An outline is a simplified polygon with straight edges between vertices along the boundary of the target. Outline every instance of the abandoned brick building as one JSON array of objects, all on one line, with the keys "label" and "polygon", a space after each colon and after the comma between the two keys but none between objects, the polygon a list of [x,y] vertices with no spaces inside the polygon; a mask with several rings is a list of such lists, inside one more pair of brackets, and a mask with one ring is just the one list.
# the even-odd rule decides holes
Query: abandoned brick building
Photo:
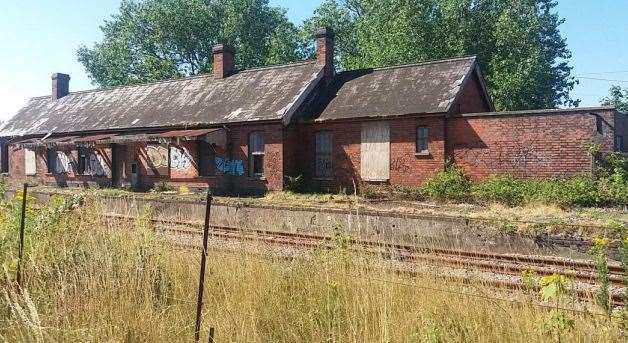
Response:
[{"label": "abandoned brick building", "polygon": [[628,117],[610,108],[561,109],[509,112],[495,112],[475,58],[469,57],[384,68],[336,72],[333,64],[334,40],[330,30],[321,29],[316,34],[317,59],[307,62],[247,70],[236,70],[233,49],[220,45],[214,48],[213,74],[124,87],[69,93],[69,75],[55,73],[52,77],[52,95],[34,98],[0,129],[0,136],[6,139],[0,158],[2,170],[14,182],[30,179],[50,185],[71,186],[121,186],[145,189],[162,182],[194,188],[210,187],[220,192],[258,192],[284,189],[288,178],[302,175],[304,182],[315,188],[333,191],[352,188],[362,182],[387,183],[394,185],[418,185],[445,168],[448,161],[454,162],[476,180],[501,173],[521,177],[563,177],[592,172],[592,161],[586,148],[589,143],[600,143],[605,151],[625,151],[624,141],[628,134]]}]

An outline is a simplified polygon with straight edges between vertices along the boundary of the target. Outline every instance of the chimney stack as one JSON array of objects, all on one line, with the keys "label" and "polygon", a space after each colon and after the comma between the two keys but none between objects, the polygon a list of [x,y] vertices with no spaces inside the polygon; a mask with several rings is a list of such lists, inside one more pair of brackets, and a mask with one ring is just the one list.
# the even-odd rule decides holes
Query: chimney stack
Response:
[{"label": "chimney stack", "polygon": [[324,67],[325,79],[328,83],[332,80],[335,74],[334,57],[334,31],[330,28],[319,28],[315,34],[316,44],[317,64]]},{"label": "chimney stack", "polygon": [[235,70],[235,52],[233,48],[227,45],[219,44],[214,46],[212,51],[213,53],[213,71],[215,79],[222,79],[232,74]]},{"label": "chimney stack", "polygon": [[60,73],[54,73],[52,76],[52,99],[55,100],[62,98],[69,94],[69,86],[70,76],[66,74]]}]

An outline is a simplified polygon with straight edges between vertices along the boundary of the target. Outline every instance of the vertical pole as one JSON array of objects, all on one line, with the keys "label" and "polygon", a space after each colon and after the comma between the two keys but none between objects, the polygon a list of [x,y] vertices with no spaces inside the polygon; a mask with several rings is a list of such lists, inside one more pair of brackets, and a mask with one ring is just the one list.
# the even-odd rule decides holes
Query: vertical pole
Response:
[{"label": "vertical pole", "polygon": [[27,192],[28,184],[24,182],[23,189],[23,194],[21,214],[20,228],[19,235],[19,250],[17,270],[17,283],[19,288],[21,289],[22,283],[22,278],[21,267],[23,255],[24,243],[25,220],[26,208]]},{"label": "vertical pole", "polygon": [[205,270],[207,254],[208,245],[209,225],[210,220],[211,206],[212,198],[211,189],[208,189],[206,203],[206,208],[204,228],[203,237],[203,248],[201,258],[201,262],[199,282],[199,286],[197,304],[196,322],[195,329],[195,342],[199,342],[200,336],[201,318],[201,314],[203,302],[204,281],[205,277]]},{"label": "vertical pole", "polygon": [[209,328],[208,341],[210,343],[214,343],[214,328],[212,327]]}]

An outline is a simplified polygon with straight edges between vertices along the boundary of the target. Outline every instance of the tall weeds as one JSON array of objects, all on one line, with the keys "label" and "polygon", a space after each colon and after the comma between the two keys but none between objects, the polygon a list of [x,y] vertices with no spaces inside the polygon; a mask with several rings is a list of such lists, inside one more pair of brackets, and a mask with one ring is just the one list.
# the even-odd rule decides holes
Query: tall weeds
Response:
[{"label": "tall weeds", "polygon": [[[349,254],[344,244],[338,244],[338,250],[330,252],[315,252],[307,259],[286,260],[268,255],[251,254],[249,250],[234,252],[210,251],[203,322],[215,328],[217,342],[385,342],[421,341],[428,342],[471,341],[542,341],[547,338],[538,330],[538,323],[548,316],[548,310],[527,302],[513,303],[461,294],[458,284],[427,278],[411,278],[394,274],[381,267],[381,262]],[[29,209],[24,292],[15,291],[12,268],[5,268],[0,278],[0,341],[53,341],[76,342],[126,341],[175,342],[192,340],[193,333],[199,253],[175,249],[154,236],[142,218],[133,223],[109,222],[100,215],[101,211],[89,201],[75,199],[70,202],[56,200],[46,207],[35,209],[31,200]],[[605,317],[574,313],[574,329],[563,334],[564,341],[621,341],[625,339],[616,325]],[[1,209],[4,214],[1,224],[3,265],[15,258],[15,204],[3,203]],[[480,285],[463,286],[472,293],[490,295],[491,290]]]}]

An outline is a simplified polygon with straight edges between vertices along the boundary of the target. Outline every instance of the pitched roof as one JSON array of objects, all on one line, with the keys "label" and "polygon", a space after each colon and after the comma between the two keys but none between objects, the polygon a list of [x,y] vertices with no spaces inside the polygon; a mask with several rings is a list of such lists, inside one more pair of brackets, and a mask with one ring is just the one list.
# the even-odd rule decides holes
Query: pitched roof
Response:
[{"label": "pitched roof", "polygon": [[332,91],[319,114],[315,116],[315,121],[320,121],[366,117],[378,117],[411,114],[436,113],[447,113],[461,91],[463,84],[476,68],[475,56],[416,64],[376,69],[368,69],[349,71],[338,74]]},{"label": "pitched roof", "polygon": [[322,77],[322,68],[313,61],[302,63],[242,71],[225,79],[214,79],[212,75],[206,75],[132,86],[128,86],[109,89],[75,92],[55,101],[49,96],[33,98],[11,119],[0,126],[0,136],[45,135],[51,133],[62,133],[139,128],[172,127],[188,127],[239,122],[274,120],[289,120],[296,109]]}]

